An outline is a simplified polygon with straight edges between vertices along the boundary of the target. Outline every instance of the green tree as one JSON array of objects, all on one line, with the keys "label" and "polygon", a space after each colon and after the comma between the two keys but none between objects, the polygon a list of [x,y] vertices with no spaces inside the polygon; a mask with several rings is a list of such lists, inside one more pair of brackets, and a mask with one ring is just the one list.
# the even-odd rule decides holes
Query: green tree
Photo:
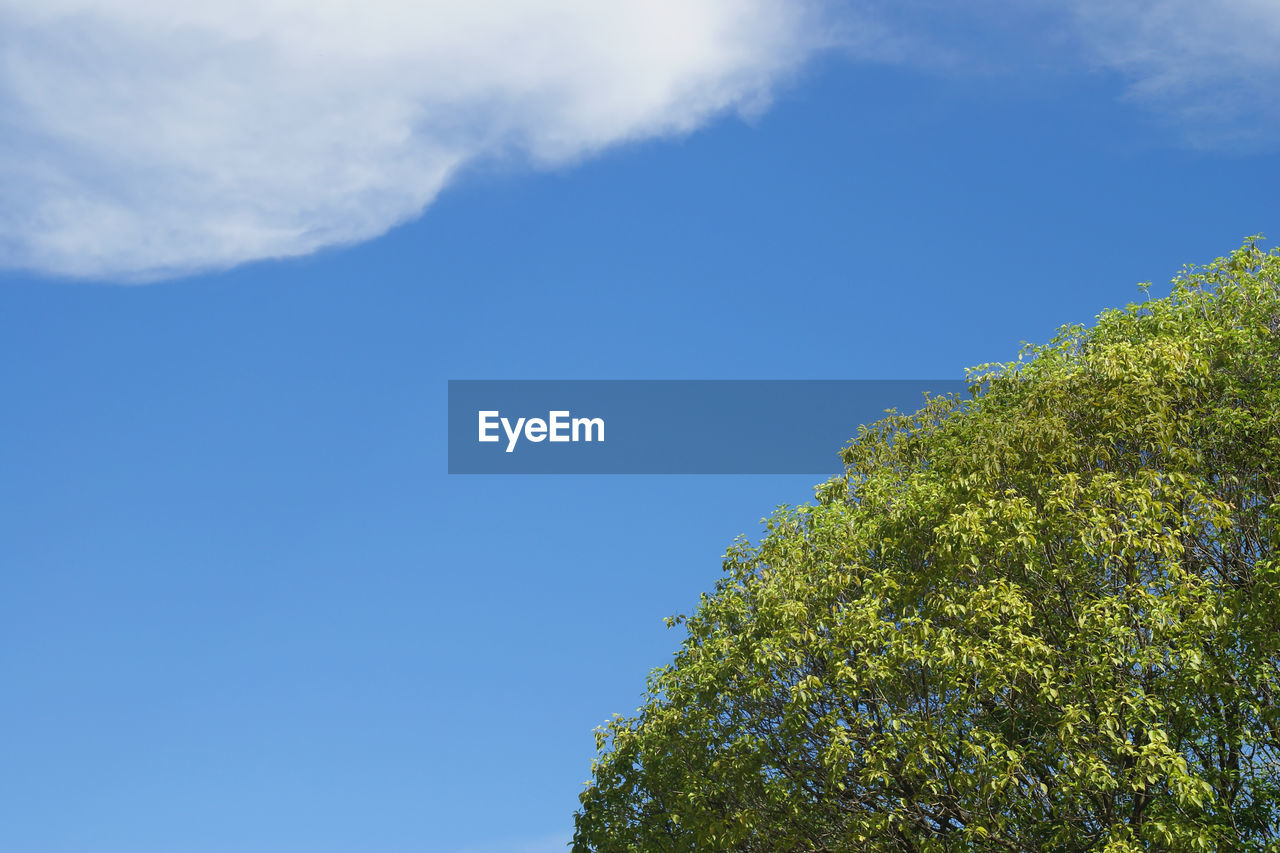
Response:
[{"label": "green tree", "polygon": [[1280,850],[1280,531],[1275,502],[1280,483],[1280,256],[1250,242],[1230,256],[1180,273],[1170,296],[1106,312],[1092,328],[1071,327],[1010,363],[971,370],[972,399],[932,398],[913,415],[894,415],[862,431],[843,452],[845,472],[817,488],[814,504],[778,510],[757,546],[741,541],[727,552],[722,579],[683,623],[688,635],[672,663],[653,672],[644,706],[597,731],[599,755],[576,817],[575,849],[607,851],[1181,851]]}]

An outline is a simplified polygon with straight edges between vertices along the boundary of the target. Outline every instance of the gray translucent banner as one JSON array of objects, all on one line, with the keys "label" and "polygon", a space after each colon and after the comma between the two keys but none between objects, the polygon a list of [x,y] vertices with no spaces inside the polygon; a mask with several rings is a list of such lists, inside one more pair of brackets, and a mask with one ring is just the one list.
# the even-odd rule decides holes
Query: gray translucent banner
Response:
[{"label": "gray translucent banner", "polygon": [[881,419],[888,408],[911,413],[924,404],[926,394],[968,394],[964,380],[454,380],[449,382],[448,431],[449,472],[453,474],[809,474],[826,477],[840,470],[839,450],[856,434],[859,426]]}]

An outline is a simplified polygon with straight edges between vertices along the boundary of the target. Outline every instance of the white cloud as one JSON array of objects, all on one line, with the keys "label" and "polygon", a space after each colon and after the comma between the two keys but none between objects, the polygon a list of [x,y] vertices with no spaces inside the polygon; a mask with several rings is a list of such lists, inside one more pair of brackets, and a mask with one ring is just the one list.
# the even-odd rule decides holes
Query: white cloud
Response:
[{"label": "white cloud", "polygon": [[147,280],[358,242],[416,217],[468,163],[503,158],[542,167],[566,163],[624,141],[686,133],[725,113],[761,109],[776,84],[817,50],[838,45],[860,58],[922,66],[942,73],[1016,71],[1062,60],[1071,72],[1090,64],[1123,74],[1129,98],[1175,116],[1181,132],[1202,144],[1275,137],[1280,124],[1280,3],[1275,0],[1075,0],[1069,3],[982,0],[960,7],[938,0],[475,0],[0,0],[0,264],[62,275]]},{"label": "white cloud", "polygon": [[596,0],[220,0],[204,3],[151,0],[0,0],[0,263],[64,275],[144,280],[272,257],[292,256],[373,237],[419,214],[462,167],[481,158],[514,157],[542,166],[567,162],[624,141],[688,132],[718,115],[761,107],[775,82],[832,38],[813,3],[796,0],[650,0],[636,4]]}]

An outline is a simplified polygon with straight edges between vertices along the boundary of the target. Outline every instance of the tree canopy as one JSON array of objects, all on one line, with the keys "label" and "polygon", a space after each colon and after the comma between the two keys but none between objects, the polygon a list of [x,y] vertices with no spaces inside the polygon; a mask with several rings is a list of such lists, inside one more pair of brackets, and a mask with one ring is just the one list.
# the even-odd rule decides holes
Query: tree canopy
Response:
[{"label": "tree canopy", "polygon": [[1254,241],[1209,265],[1183,269],[1169,296],[1102,313],[1093,327],[1072,326],[1013,361],[970,370],[972,398],[934,397],[914,414],[895,414],[861,431],[843,451],[844,473],[817,487],[813,504],[777,510],[757,545],[740,539],[726,554],[723,576],[690,616],[673,618],[688,634],[672,663],[651,673],[643,707],[597,731],[598,756],[575,819],[574,849],[603,851],[1166,851],[1280,850],[1280,529],[1275,502],[1280,483],[1280,256]]}]

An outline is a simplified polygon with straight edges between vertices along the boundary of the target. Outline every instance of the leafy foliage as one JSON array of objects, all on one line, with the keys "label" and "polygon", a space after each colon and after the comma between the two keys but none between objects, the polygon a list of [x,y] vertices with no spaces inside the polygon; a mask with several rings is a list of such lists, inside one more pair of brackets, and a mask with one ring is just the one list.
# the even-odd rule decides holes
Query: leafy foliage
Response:
[{"label": "leafy foliage", "polygon": [[778,510],[758,546],[741,541],[727,552],[724,577],[684,623],[688,635],[673,663],[652,673],[646,702],[634,717],[617,717],[597,732],[599,755],[576,817],[575,850],[628,851],[1280,850],[1280,524],[1274,507],[1280,476],[1280,257],[1251,241],[1228,257],[1181,272],[1169,297],[1105,312],[1093,328],[1071,327],[1010,363],[971,370],[973,399],[933,398],[913,415],[893,415],[860,433],[843,452],[845,472],[817,489],[814,504]]}]

